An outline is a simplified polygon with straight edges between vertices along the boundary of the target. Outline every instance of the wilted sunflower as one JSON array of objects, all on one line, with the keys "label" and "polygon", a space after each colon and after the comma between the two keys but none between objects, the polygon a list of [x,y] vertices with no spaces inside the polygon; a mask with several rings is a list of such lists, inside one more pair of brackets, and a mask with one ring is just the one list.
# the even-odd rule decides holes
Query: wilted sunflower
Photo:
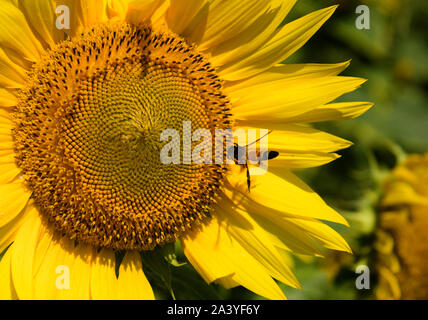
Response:
[{"label": "wilted sunflower", "polygon": [[428,154],[426,155],[411,155],[391,173],[384,188],[384,196],[381,203],[381,209],[379,225],[375,247],[377,254],[376,268],[379,275],[379,281],[376,294],[379,299],[428,299],[428,238],[427,234],[428,226]]},{"label": "wilted sunflower", "polygon": [[[0,209],[0,252],[8,248],[0,264],[0,289],[2,298],[38,299],[79,298],[125,298],[150,299],[155,296],[144,274],[140,253],[179,240],[189,261],[208,283],[216,282],[228,288],[241,285],[267,298],[280,299],[285,297],[273,278],[293,287],[300,286],[287,264],[289,252],[307,255],[321,255],[320,244],[327,248],[350,251],[343,238],[320,220],[346,224],[346,220],[328,206],[289,170],[322,165],[339,157],[334,151],[347,147],[351,143],[301,124],[306,123],[353,118],[370,108],[370,103],[328,103],[360,86],[364,79],[336,76],[348,66],[348,62],[330,65],[306,64],[279,64],[302,46],[332,14],[336,6],[320,10],[282,26],[284,19],[294,4],[294,0],[133,0],[44,0],[24,1],[2,0],[0,8]],[[160,134],[166,127],[182,131],[182,121],[191,121],[194,128],[268,128],[274,131],[269,136],[270,149],[278,151],[280,157],[270,162],[271,173],[252,177],[252,190],[248,193],[245,169],[237,165],[162,165],[159,159]],[[71,29],[61,31],[56,28],[58,5],[67,5],[71,15]],[[70,271],[70,289],[61,291],[56,286],[58,266],[68,266]],[[116,261],[115,252],[126,252],[122,261]]]}]

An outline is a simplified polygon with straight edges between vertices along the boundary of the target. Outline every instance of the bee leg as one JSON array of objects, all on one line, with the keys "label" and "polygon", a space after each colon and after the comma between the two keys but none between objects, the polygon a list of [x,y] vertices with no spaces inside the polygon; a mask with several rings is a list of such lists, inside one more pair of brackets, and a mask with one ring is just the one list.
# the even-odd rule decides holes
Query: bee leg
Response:
[{"label": "bee leg", "polygon": [[246,167],[247,177],[247,183],[248,191],[250,194],[251,180],[249,170],[248,164],[246,164],[245,167]]}]

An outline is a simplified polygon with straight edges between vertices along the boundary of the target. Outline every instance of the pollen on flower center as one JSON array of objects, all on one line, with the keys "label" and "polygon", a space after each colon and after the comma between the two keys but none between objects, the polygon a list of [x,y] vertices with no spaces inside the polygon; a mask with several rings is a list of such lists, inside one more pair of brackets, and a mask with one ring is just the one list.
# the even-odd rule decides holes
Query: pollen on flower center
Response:
[{"label": "pollen on flower center", "polygon": [[15,117],[16,124],[14,133],[17,162],[40,210],[54,227],[72,239],[99,247],[146,250],[173,241],[200,221],[209,213],[226,168],[216,165],[163,165],[160,159],[160,150],[165,143],[160,140],[161,130],[174,129],[181,132],[183,121],[191,121],[193,128],[224,129],[231,125],[227,98],[222,93],[222,83],[204,57],[177,36],[166,32],[158,32],[149,27],[117,23],[98,26],[76,38],[63,42],[48,52],[34,68],[28,79],[27,87],[22,90]]}]

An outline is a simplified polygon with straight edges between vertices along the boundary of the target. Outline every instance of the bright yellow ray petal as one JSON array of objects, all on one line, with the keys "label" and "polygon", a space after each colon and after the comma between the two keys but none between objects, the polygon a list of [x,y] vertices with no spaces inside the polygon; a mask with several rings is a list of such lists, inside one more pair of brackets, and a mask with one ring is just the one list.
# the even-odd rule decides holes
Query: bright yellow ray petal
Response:
[{"label": "bright yellow ray petal", "polygon": [[223,199],[216,208],[216,215],[221,223],[227,231],[229,235],[238,241],[245,250],[268,270],[271,276],[288,285],[300,289],[300,285],[294,275],[281,258],[277,250],[271,242],[269,236],[258,224],[255,220],[244,211],[237,208],[232,209],[233,203],[229,200]]},{"label": "bright yellow ray petal", "polygon": [[[12,130],[13,126],[12,126],[10,121],[9,120],[5,118],[0,116],[0,141],[13,141],[12,134]],[[2,111],[6,111],[4,109],[0,109],[0,113]]]},{"label": "bright yellow ray petal", "polygon": [[141,299],[150,300],[154,299],[154,294],[152,289],[144,273],[140,254],[136,251],[128,251],[125,256],[120,266],[119,271],[119,277],[117,283],[117,298],[120,299],[130,300]]},{"label": "bright yellow ray petal", "polygon": [[229,40],[222,43],[219,46],[212,48],[210,61],[216,66],[220,67],[221,66],[226,67],[243,59],[250,55],[257,50],[271,38],[274,33],[283,21],[297,0],[271,0],[266,11],[261,14],[259,14],[256,20],[244,30]]},{"label": "bright yellow ray petal", "polygon": [[184,31],[202,8],[203,6],[207,4],[207,0],[176,0],[171,2],[171,4],[167,12],[166,19],[169,28],[176,33],[185,36],[183,33]]},{"label": "bright yellow ray petal", "polygon": [[33,264],[34,256],[40,235],[41,229],[41,219],[38,210],[32,205],[26,209],[28,212],[25,223],[22,226],[16,236],[13,247],[12,254],[12,263],[11,261],[13,283],[18,296],[20,300],[26,299],[24,300],[32,299],[33,295],[32,288],[32,282]]},{"label": "bright yellow ray petal", "polygon": [[284,26],[282,29],[252,55],[226,68],[220,68],[220,74],[224,80],[235,81],[251,77],[264,71],[281,62],[291,55],[303,46],[334,12],[337,6],[332,6],[309,14]]},{"label": "bright yellow ray petal", "polygon": [[125,20],[128,8],[128,5],[129,1],[127,0],[108,0],[107,6],[107,10],[109,19],[116,18],[116,17],[120,19],[121,20]]},{"label": "bright yellow ray petal", "polygon": [[18,215],[26,206],[31,194],[24,186],[20,180],[8,184],[0,185],[0,227],[8,223]]},{"label": "bright yellow ray petal", "polygon": [[45,257],[47,253],[50,248],[51,244],[54,240],[53,238],[54,236],[52,232],[48,229],[46,227],[42,226],[46,232],[42,232],[37,246],[33,264],[33,271],[32,273],[33,277],[37,274],[39,273],[40,268],[42,265],[44,261]]},{"label": "bright yellow ray petal", "polygon": [[[296,215],[287,215],[281,214],[281,207],[273,205],[269,201],[273,198],[264,197],[263,201],[258,202],[254,201],[246,201],[238,194],[231,192],[228,195],[237,205],[247,211],[253,219],[259,223],[266,233],[271,232],[271,241],[280,248],[297,253],[311,255],[323,256],[322,254],[311,238],[317,241],[326,248],[348,252],[352,252],[346,241],[334,230],[322,222],[317,220],[320,216],[317,213],[300,217]],[[347,222],[335,212],[335,222],[342,220],[344,225]],[[325,220],[334,220],[330,218]],[[288,245],[291,245],[291,251]]]},{"label": "bright yellow ray petal", "polygon": [[316,243],[305,231],[289,221],[285,219],[280,219],[275,211],[272,211],[269,215],[265,207],[261,213],[260,208],[254,207],[256,208],[248,208],[248,211],[251,216],[265,231],[269,235],[272,242],[277,247],[296,254],[322,256],[320,248]]},{"label": "bright yellow ray petal", "polygon": [[23,87],[25,80],[25,69],[15,63],[9,58],[4,50],[0,47],[0,86],[4,87],[0,89],[0,106],[4,106],[8,107],[14,105],[15,105],[16,98],[10,93],[4,89],[3,88],[10,89],[19,88]]},{"label": "bright yellow ray petal", "polygon": [[11,273],[11,261],[13,244],[7,251],[0,261],[0,300],[16,300],[17,298],[13,285]]},{"label": "bright yellow ray petal", "polygon": [[128,252],[123,260],[119,270],[119,278],[116,277],[115,268],[116,259],[113,250],[103,249],[94,255],[94,260],[92,264],[91,287],[91,298],[96,300],[105,299],[123,299],[127,300],[154,299],[154,295],[151,287],[144,274],[142,267],[140,255],[136,252]]},{"label": "bright yellow ray petal", "polygon": [[[0,88],[0,107],[4,108],[8,108],[13,107],[17,105],[17,98],[12,93],[7,90],[3,88]],[[1,78],[1,74],[0,77]]]},{"label": "bright yellow ray petal", "polygon": [[244,120],[258,120],[285,119],[303,114],[319,106],[334,100],[344,94],[355,90],[365,81],[364,79],[349,77],[339,77],[326,77],[316,78],[292,82],[284,80],[270,82],[238,90],[227,90],[233,106],[233,112],[237,119]]},{"label": "bright yellow ray petal", "polygon": [[1,132],[3,131],[4,133],[5,129],[0,127],[0,152],[3,152],[4,151],[8,153],[13,152],[14,147],[14,143],[11,135],[10,134],[5,135],[5,134]]},{"label": "bright yellow ray petal", "polygon": [[127,15],[126,19],[128,22],[137,24],[149,21],[153,21],[158,19],[159,12],[156,12],[161,9],[166,3],[170,4],[164,0],[141,0],[139,1],[133,1],[129,2],[129,6]]},{"label": "bright yellow ray petal", "polygon": [[[12,154],[5,156],[0,156],[0,185],[8,184],[15,180],[19,175],[20,175],[21,171],[16,165],[14,160],[14,156],[15,155]],[[8,160],[8,158],[11,158],[10,162],[5,162],[10,160]]]},{"label": "bright yellow ray petal", "polygon": [[199,49],[203,51],[216,46],[221,43],[230,39],[252,25],[253,22],[268,9],[270,5],[270,1],[250,0],[243,1],[239,0],[230,0],[226,1],[220,0],[211,0],[204,34],[199,44]]},{"label": "bright yellow ray petal", "polygon": [[[13,145],[12,130],[14,125],[11,119],[11,114],[7,109],[1,108],[0,109],[0,149],[3,150],[8,149],[11,151],[7,153],[13,153],[12,148],[13,150]],[[4,151],[1,155],[5,155]]]},{"label": "bright yellow ray petal", "polygon": [[[279,156],[273,160],[269,161],[269,166],[275,167],[298,168],[306,168],[323,165],[339,158],[340,156],[331,152],[346,148],[352,145],[352,143],[343,139],[315,129],[306,126],[266,121],[259,121],[258,123],[254,123],[269,129],[271,131],[267,138],[268,140],[269,149],[279,152]],[[243,126],[239,126],[246,121],[237,121],[237,128],[248,130],[258,128]]]},{"label": "bright yellow ray petal", "polygon": [[251,193],[247,192],[246,179],[242,179],[243,176],[234,174],[228,176],[228,180],[235,191],[226,191],[229,198],[238,199],[234,201],[241,201],[249,207],[255,206],[266,207],[278,211],[278,214],[283,213],[285,217],[295,216],[305,218],[314,218],[343,224],[348,226],[347,221],[338,213],[326,204],[314,191],[295,175],[290,171],[283,169],[280,177],[268,171],[263,175],[253,176]]},{"label": "bright yellow ray petal", "polygon": [[292,118],[287,119],[287,121],[294,122],[317,122],[330,121],[352,119],[358,117],[370,109],[374,104],[369,102],[347,102],[343,103],[337,103],[329,104],[322,106],[316,108],[306,113],[297,116]]},{"label": "bright yellow ray petal", "polygon": [[[224,231],[220,232],[220,228],[217,222],[211,222],[198,231],[182,239],[182,245],[187,258],[195,269],[207,283],[211,283],[219,279],[235,275],[235,271],[238,267],[233,266],[230,262],[222,264],[217,261],[221,257],[221,252],[216,251],[222,251],[223,242],[229,243],[230,241],[229,236]],[[220,259],[227,259],[226,255]],[[218,239],[215,238],[214,234],[217,234]],[[225,246],[223,250],[228,250]]]},{"label": "bright yellow ray petal", "polygon": [[64,32],[60,30],[56,27],[56,18],[57,20],[55,1],[53,0],[34,0],[30,1],[21,1],[19,4],[20,9],[22,10],[29,24],[42,41],[46,43],[48,46],[53,47],[57,43],[62,40],[64,40]]},{"label": "bright yellow ray petal", "polygon": [[[311,151],[324,153],[332,152],[350,147],[352,143],[336,136],[306,126],[289,124],[278,124],[268,128],[268,129],[273,131],[267,136],[269,149],[277,151],[280,153],[293,151],[298,152],[307,152]],[[254,129],[258,128],[243,127],[239,127],[245,130]]]},{"label": "bright yellow ray petal", "polygon": [[[81,299],[85,300],[90,298],[90,284],[91,262],[93,251],[92,247],[84,245],[75,245],[74,241],[63,238],[53,237],[48,246],[43,248],[44,254],[42,259],[38,258],[40,243],[35,256],[40,260],[35,260],[34,267],[35,274],[33,274],[34,279],[33,283],[34,299]],[[61,276],[65,276],[69,270],[69,288],[64,287]]]},{"label": "bright yellow ray petal", "polygon": [[38,60],[40,55],[44,50],[39,41],[36,39],[27,23],[25,16],[17,7],[6,1],[0,8],[0,45],[4,50],[8,49],[19,53],[22,57],[28,61],[35,62]]},{"label": "bright yellow ray petal", "polygon": [[117,299],[118,293],[118,280],[116,276],[115,269],[115,265],[116,261],[114,251],[106,249],[102,249],[102,250],[94,255],[94,259],[92,263],[91,278],[91,298],[97,300],[103,300],[107,299],[110,300]]},{"label": "bright yellow ray petal", "polygon": [[20,0],[4,0],[7,1],[17,7],[18,7],[19,1]]},{"label": "bright yellow ray petal", "polygon": [[169,9],[171,0],[163,0],[154,12],[151,18],[151,22],[154,27],[164,28],[163,27],[167,25],[166,24],[166,17],[168,9]]},{"label": "bright yellow ray petal", "polygon": [[320,221],[312,221],[300,219],[292,218],[284,218],[294,223],[300,227],[308,233],[312,237],[319,241],[324,247],[334,250],[342,251],[352,253],[352,251],[348,244],[339,233],[327,225]]},{"label": "bright yellow ray petal", "polygon": [[[262,222],[261,224],[266,230],[276,230],[275,234],[280,236],[293,230],[295,239],[293,244],[294,248],[290,251],[288,248],[280,247],[286,250],[295,253],[310,255],[322,256],[322,253],[313,240],[317,241],[326,248],[353,253],[345,239],[333,229],[321,221],[308,219],[303,219],[281,216],[274,212],[270,212],[264,208],[264,213],[258,207],[252,209],[253,214],[251,216],[256,220]],[[284,243],[288,243],[294,237],[282,237]]]},{"label": "bright yellow ray petal", "polygon": [[13,126],[12,114],[6,109],[4,109],[0,108],[0,126],[9,134],[11,134],[11,131],[14,125]]},{"label": "bright yellow ray petal", "polygon": [[336,76],[348,67],[351,61],[346,61],[346,62],[334,64],[282,64],[274,66],[262,73],[248,79],[241,81],[228,83],[227,85],[232,89],[229,90],[237,90],[248,87],[265,83],[282,80],[284,84],[288,81],[298,81],[315,78]]},{"label": "bright yellow ray petal", "polygon": [[270,276],[265,268],[244,249],[238,242],[228,235],[226,227],[221,226],[214,216],[209,223],[200,230],[195,231],[192,235],[185,237],[182,241],[184,252],[186,256],[194,267],[207,282],[210,283],[222,278],[229,277],[235,282],[258,294],[271,299],[284,299],[285,297],[277,285]]},{"label": "bright yellow ray petal", "polygon": [[90,26],[94,24],[106,22],[108,20],[107,15],[107,0],[76,0],[79,2],[83,25],[86,26]]},{"label": "bright yellow ray petal", "polygon": [[269,167],[272,168],[298,169],[311,168],[322,166],[332,162],[342,157],[336,153],[330,153],[308,152],[282,152],[278,157],[270,161],[269,162]]},{"label": "bright yellow ray petal", "polygon": [[1,252],[6,248],[14,241],[19,230],[25,221],[29,213],[29,210],[22,210],[20,214],[19,214],[13,219],[8,223],[0,228],[0,252]]},{"label": "bright yellow ray petal", "polygon": [[70,29],[65,29],[64,32],[68,34],[70,38],[81,33],[83,30],[84,25],[83,24],[83,18],[81,10],[81,5],[80,0],[55,0],[57,6],[62,5],[63,5],[67,6],[70,10],[70,17],[71,15],[70,24]]}]

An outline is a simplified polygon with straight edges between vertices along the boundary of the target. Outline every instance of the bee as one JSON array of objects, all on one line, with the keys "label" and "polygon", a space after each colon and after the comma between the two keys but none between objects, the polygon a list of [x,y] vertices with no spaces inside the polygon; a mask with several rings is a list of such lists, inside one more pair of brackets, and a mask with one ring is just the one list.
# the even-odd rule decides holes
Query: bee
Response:
[{"label": "bee", "polygon": [[[235,163],[236,164],[242,165],[246,170],[247,180],[247,184],[248,192],[250,192],[251,184],[251,179],[247,160],[252,160],[247,157],[247,148],[252,145],[258,142],[266,136],[272,132],[272,130],[266,134],[258,139],[249,144],[245,146],[240,146],[236,143],[234,143],[233,150],[233,155]],[[277,158],[279,156],[279,152],[275,151],[266,151],[260,159],[261,161],[270,160]],[[241,153],[241,157],[240,159],[240,155]]]}]

